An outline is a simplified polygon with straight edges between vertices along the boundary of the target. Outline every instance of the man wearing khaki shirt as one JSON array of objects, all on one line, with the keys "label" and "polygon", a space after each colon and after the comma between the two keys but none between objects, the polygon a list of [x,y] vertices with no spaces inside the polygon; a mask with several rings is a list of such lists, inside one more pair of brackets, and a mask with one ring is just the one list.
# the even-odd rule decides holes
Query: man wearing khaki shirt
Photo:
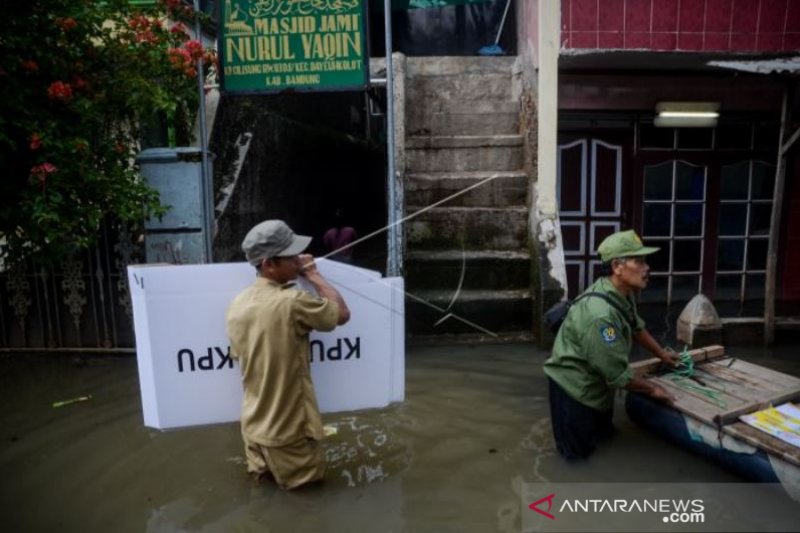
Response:
[{"label": "man wearing khaki shirt", "polygon": [[[271,474],[282,489],[292,489],[323,478],[326,467],[318,444],[324,435],[319,411],[310,375],[309,334],[311,330],[330,331],[349,320],[350,312],[339,292],[326,281],[318,271],[311,255],[301,254],[311,241],[310,237],[297,235],[281,220],[267,220],[253,227],[243,240],[242,248],[249,263],[257,268],[258,276],[254,284],[238,295],[229,306],[226,318],[228,335],[231,342],[231,355],[239,361],[242,374],[244,390],[241,425],[249,473],[260,480]],[[293,280],[302,275],[314,288],[319,298],[295,288]]]}]

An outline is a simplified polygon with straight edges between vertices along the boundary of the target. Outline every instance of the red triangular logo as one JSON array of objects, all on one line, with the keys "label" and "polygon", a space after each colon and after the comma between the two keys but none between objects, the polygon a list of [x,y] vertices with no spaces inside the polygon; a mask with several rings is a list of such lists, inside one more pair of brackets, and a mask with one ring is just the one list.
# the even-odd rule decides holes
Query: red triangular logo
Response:
[{"label": "red triangular logo", "polygon": [[[555,520],[555,517],[549,511],[551,510],[553,503],[554,493],[553,493],[529,505],[530,509],[550,519]],[[547,511],[537,508],[542,503],[547,501],[548,505]]]}]

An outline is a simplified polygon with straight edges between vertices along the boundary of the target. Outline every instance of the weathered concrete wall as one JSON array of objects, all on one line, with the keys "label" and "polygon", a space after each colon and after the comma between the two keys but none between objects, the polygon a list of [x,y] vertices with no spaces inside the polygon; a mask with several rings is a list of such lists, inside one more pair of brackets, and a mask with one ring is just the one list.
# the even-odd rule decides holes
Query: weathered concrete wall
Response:
[{"label": "weathered concrete wall", "polygon": [[517,68],[521,82],[521,130],[524,136],[525,152],[525,168],[530,179],[528,204],[530,208],[528,223],[529,238],[532,263],[531,282],[534,299],[534,332],[541,345],[552,343],[552,336],[542,325],[542,313],[566,294],[566,276],[556,194],[557,169],[556,164],[557,120],[558,100],[559,2],[540,2],[536,0],[523,0],[518,8],[521,14],[518,32],[520,43]]},{"label": "weathered concrete wall", "polygon": [[[534,71],[538,65],[538,58],[536,52],[538,48],[538,18],[539,0],[518,0],[514,2],[514,7],[516,14],[517,28],[518,56],[524,58],[530,65]],[[544,0],[547,1],[556,1],[554,0]]]},{"label": "weathered concrete wall", "polygon": [[[514,69],[515,57],[431,57],[408,59],[406,82],[406,172],[403,177],[409,214],[419,214],[406,222],[404,230],[408,245],[406,288],[412,296],[406,302],[408,328],[412,335],[452,334],[477,336],[476,341],[498,338],[530,338],[532,299],[529,280],[527,175],[522,169],[524,158],[523,144],[519,129],[519,81]],[[447,313],[455,313],[460,318],[447,317]]]},{"label": "weathered concrete wall", "polygon": [[[210,150],[218,155],[215,164],[215,198],[218,214],[214,253],[214,261],[237,261],[243,258],[240,248],[241,239],[251,226],[266,218],[282,218],[298,232],[315,237],[310,250],[319,256],[323,251],[320,237],[332,223],[336,207],[344,209],[346,223],[355,227],[360,236],[385,226],[386,217],[384,145],[366,142],[361,134],[363,125],[354,119],[363,107],[363,93],[341,93],[337,94],[304,94],[276,96],[223,97],[218,112]],[[356,247],[354,257],[357,263],[381,270],[385,267],[385,238],[378,237]]]}]

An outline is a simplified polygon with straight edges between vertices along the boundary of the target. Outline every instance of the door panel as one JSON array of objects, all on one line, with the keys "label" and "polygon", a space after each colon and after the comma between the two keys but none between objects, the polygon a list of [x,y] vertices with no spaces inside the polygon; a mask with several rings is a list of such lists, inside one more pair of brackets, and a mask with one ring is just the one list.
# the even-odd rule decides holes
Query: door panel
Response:
[{"label": "door panel", "polygon": [[626,151],[623,142],[595,134],[562,139],[558,147],[558,180],[557,185],[559,210],[568,286],[568,298],[574,298],[599,277],[600,262],[597,257],[597,247],[604,238],[612,233],[620,230],[623,223],[625,195],[623,164]]},{"label": "door panel", "polygon": [[558,194],[559,212],[566,216],[575,217],[586,215],[587,150],[587,140],[579,140],[574,142],[558,147]]},{"label": "door panel", "polygon": [[619,217],[621,213],[622,179],[622,146],[609,144],[599,140],[593,139],[591,143],[592,149],[592,163],[591,176],[592,201],[591,216],[596,217]]}]

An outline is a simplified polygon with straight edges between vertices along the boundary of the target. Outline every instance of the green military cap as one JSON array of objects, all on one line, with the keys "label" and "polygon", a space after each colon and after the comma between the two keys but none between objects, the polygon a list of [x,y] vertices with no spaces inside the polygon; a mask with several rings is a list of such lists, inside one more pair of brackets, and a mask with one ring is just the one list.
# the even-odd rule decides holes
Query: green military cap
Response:
[{"label": "green military cap", "polygon": [[605,238],[599,245],[598,250],[601,260],[604,263],[616,258],[647,255],[657,252],[661,248],[644,246],[639,236],[632,230],[627,230],[614,233]]}]

